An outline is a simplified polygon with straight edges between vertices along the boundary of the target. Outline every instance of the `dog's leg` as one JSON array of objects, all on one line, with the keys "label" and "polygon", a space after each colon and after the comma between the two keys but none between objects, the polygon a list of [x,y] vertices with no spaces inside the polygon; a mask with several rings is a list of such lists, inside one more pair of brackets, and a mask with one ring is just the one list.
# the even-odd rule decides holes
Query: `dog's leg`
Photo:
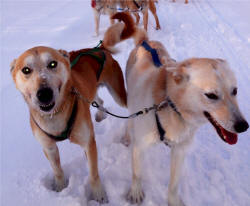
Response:
[{"label": "dog's leg", "polygon": [[143,201],[144,197],[144,193],[142,189],[141,180],[141,165],[142,161],[143,149],[139,147],[136,147],[136,145],[133,145],[132,152],[132,166],[133,174],[132,181],[132,185],[127,195],[127,200],[132,204],[139,204]]},{"label": "dog's leg", "polygon": [[100,203],[107,203],[108,201],[107,195],[102,184],[99,176],[98,167],[98,157],[95,138],[93,125],[91,119],[91,115],[89,110],[89,106],[88,104],[84,104],[82,109],[79,109],[79,113],[78,113],[81,117],[85,117],[80,121],[82,122],[78,122],[79,127],[75,126],[76,128],[73,129],[70,139],[71,142],[77,144],[83,148],[84,149],[88,164],[89,172],[89,179],[91,192],[90,197],[91,199],[99,202]]},{"label": "dog's leg", "polygon": [[92,135],[89,140],[89,141],[85,147],[85,152],[88,162],[90,173],[90,183],[92,191],[92,196],[91,198],[101,203],[106,203],[108,202],[108,198],[106,193],[101,183],[99,175],[98,168],[97,152],[96,143],[94,137],[94,135]]},{"label": "dog's leg", "polygon": [[136,21],[136,25],[138,25],[140,20],[140,16],[139,15],[137,12],[133,12],[134,17],[135,15]]},{"label": "dog's leg", "polygon": [[114,14],[115,13],[113,13],[111,13],[110,16],[110,23],[112,26],[115,22],[114,18],[113,20],[112,17]]},{"label": "dog's leg", "polygon": [[[101,122],[103,120],[107,118],[107,114],[99,110],[98,110],[95,115],[95,119],[97,122]],[[98,95],[97,93],[95,99],[95,100],[99,105],[103,106],[103,101]]]},{"label": "dog's leg", "polygon": [[171,158],[170,177],[170,182],[168,188],[168,206],[185,206],[183,202],[178,195],[178,186],[181,173],[181,170],[184,162],[185,150],[185,146],[175,146],[171,148]]},{"label": "dog's leg", "polygon": [[100,12],[99,12],[94,9],[95,24],[95,29],[97,37],[99,35],[99,31],[100,17]]},{"label": "dog's leg", "polygon": [[66,186],[66,182],[65,180],[63,171],[61,167],[59,153],[58,148],[56,144],[56,143],[51,146],[52,147],[44,148],[43,149],[45,155],[49,161],[54,172],[55,182],[54,188],[53,189],[58,192],[65,188]]},{"label": "dog's leg", "polygon": [[159,20],[156,12],[156,8],[153,0],[150,0],[149,3],[149,8],[155,19],[156,25],[156,30],[162,29],[161,28],[159,22]]},{"label": "dog's leg", "polygon": [[128,147],[130,145],[131,141],[131,132],[133,128],[132,126],[132,122],[131,120],[127,120],[126,124],[125,128],[126,127],[124,136],[121,138],[121,143]]},{"label": "dog's leg", "polygon": [[144,28],[147,32],[148,20],[148,8],[147,8],[141,12],[143,12],[143,20]]}]

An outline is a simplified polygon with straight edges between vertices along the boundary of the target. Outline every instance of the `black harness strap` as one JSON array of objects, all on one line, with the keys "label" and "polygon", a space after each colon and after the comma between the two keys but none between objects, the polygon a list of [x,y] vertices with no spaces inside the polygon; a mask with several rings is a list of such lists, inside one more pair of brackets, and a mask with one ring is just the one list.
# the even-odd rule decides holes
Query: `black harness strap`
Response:
[{"label": "black harness strap", "polygon": [[140,5],[139,7],[139,4],[135,1],[137,0],[133,0],[133,2],[138,9],[141,10],[142,9]]},{"label": "black harness strap", "polygon": [[65,140],[69,137],[71,132],[76,118],[77,112],[77,100],[75,100],[71,115],[67,123],[67,127],[66,128],[60,135],[56,136],[55,136],[51,134],[50,134],[42,129],[35,120],[31,114],[31,116],[33,120],[37,127],[49,137],[54,140],[57,141],[61,141]]},{"label": "black harness strap", "polygon": [[[158,55],[157,50],[151,47],[150,46],[146,41],[143,41],[141,45],[142,46],[149,52],[151,53],[152,58],[153,62],[156,67],[161,67],[162,65],[162,64],[160,60]],[[163,127],[161,123],[157,112],[159,111],[157,110],[155,110],[155,116],[156,124],[160,138],[161,141],[164,141],[165,137],[165,134],[166,132]],[[168,102],[169,104],[169,101]]]},{"label": "black harness strap", "polygon": [[160,140],[163,141],[164,141],[165,137],[165,133],[166,133],[162,126],[160,122],[159,117],[157,112],[155,112],[155,116],[157,128],[160,136]]}]

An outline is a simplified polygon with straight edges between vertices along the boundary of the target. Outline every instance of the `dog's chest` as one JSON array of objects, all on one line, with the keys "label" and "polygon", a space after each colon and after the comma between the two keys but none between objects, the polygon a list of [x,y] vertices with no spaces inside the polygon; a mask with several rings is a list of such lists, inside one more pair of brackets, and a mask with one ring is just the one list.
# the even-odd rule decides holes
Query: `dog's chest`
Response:
[{"label": "dog's chest", "polygon": [[67,125],[67,121],[65,119],[64,115],[58,115],[55,117],[49,117],[49,116],[42,119],[36,119],[36,121],[42,130],[43,130],[52,135],[59,135],[66,129]]},{"label": "dog's chest", "polygon": [[162,125],[166,133],[165,132],[165,137],[170,143],[171,144],[178,144],[182,142],[184,142],[191,137],[192,137],[196,129],[191,125],[187,123],[177,115],[176,114],[171,108],[167,108],[167,109],[159,113],[159,117]]}]

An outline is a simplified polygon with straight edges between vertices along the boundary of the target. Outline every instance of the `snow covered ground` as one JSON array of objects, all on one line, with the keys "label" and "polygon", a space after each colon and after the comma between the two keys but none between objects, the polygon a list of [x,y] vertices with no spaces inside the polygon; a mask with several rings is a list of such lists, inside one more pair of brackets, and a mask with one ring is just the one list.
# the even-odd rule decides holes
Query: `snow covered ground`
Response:
[{"label": "snow covered ground", "polygon": [[[88,189],[88,171],[84,152],[76,145],[71,144],[67,141],[59,144],[62,164],[69,181],[68,187],[58,194],[51,190],[52,172],[39,144],[33,137],[29,124],[28,109],[22,97],[15,88],[10,75],[10,62],[28,48],[39,45],[44,45],[60,49],[72,50],[95,46],[101,38],[109,24],[108,17],[101,16],[101,37],[94,37],[94,20],[90,1],[80,0],[27,0],[23,1],[13,0],[1,0],[1,53],[0,57],[1,67],[0,105],[1,153],[1,206],[94,206],[99,204],[87,199]],[[247,120],[250,121],[250,29],[250,0],[222,0],[218,1],[204,0],[190,0],[189,4],[185,5],[183,0],[178,0],[175,4],[168,0],[160,0],[157,8],[162,30],[154,31],[154,21],[151,14],[149,24],[149,38],[159,40],[165,45],[172,57],[179,61],[191,57],[213,57],[224,58],[229,62],[235,73],[238,80],[239,92],[238,99],[240,107]],[[233,147],[222,142],[212,127],[207,124],[198,131],[194,142],[187,157],[183,176],[180,187],[180,191],[187,206],[250,206],[250,131],[240,135],[238,143]],[[129,205],[124,198],[131,182],[131,162],[130,149],[120,143],[120,139],[123,134],[124,121],[108,117],[105,121],[95,124],[96,139],[98,148],[100,174],[109,196],[109,206],[124,206]],[[144,185],[146,198],[142,206],[159,206],[166,205],[166,193],[169,180],[169,149],[162,144],[151,148],[145,159],[147,167],[144,174]],[[133,47],[130,39],[119,46],[121,52],[115,56],[124,70],[126,61],[130,51]],[[118,107],[111,98],[106,90],[101,90],[101,95],[105,100],[105,105],[113,111],[126,114],[126,110]]]}]

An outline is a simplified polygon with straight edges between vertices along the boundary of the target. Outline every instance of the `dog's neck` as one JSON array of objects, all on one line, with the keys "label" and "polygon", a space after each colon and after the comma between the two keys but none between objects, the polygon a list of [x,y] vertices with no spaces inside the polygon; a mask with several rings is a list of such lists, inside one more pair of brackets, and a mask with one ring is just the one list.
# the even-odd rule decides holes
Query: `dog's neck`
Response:
[{"label": "dog's neck", "polygon": [[69,89],[65,90],[64,97],[60,105],[51,112],[53,113],[48,114],[44,114],[40,111],[32,109],[30,109],[30,114],[34,120],[39,126],[40,128],[49,133],[53,135],[58,135],[63,131],[64,131],[67,125],[67,121],[69,118],[71,114],[74,103],[76,98],[71,89],[67,88]]},{"label": "dog's neck", "polygon": [[165,108],[158,112],[159,117],[162,125],[166,132],[166,138],[171,142],[176,142],[181,141],[181,137],[185,138],[186,134],[194,133],[196,127],[186,118],[189,112],[188,109],[182,100],[184,100],[179,96],[183,92],[181,88],[176,88],[174,85],[176,84],[173,79],[171,74],[165,69],[161,69],[157,75],[155,87],[153,89],[153,94],[154,104],[158,104],[165,100],[167,97],[171,99],[171,101],[175,104],[176,108],[180,114],[177,113],[174,109],[169,106]]}]

